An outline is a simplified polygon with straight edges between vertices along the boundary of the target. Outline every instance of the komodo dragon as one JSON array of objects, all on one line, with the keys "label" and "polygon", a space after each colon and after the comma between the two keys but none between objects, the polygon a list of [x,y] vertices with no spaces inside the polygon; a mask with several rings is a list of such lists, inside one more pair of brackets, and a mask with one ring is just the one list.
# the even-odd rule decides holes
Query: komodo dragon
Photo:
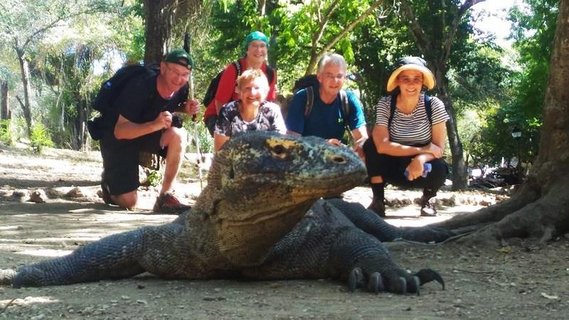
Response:
[{"label": "komodo dragon", "polygon": [[442,241],[451,235],[451,231],[427,228],[396,228],[386,223],[360,205],[337,199],[322,200],[321,197],[333,197],[362,183],[366,173],[364,165],[349,148],[331,146],[321,139],[312,137],[299,138],[262,132],[234,136],[214,157],[207,185],[191,210],[170,223],[160,226],[147,226],[132,231],[111,235],[81,247],[68,255],[13,269],[0,270],[0,283],[14,287],[58,285],[130,277],[146,272],[168,279],[203,279],[245,277],[255,279],[333,278],[347,280],[350,291],[362,287],[373,292],[418,293],[420,285],[433,280],[445,284],[437,272],[427,268],[412,274],[398,266],[392,259],[382,242],[402,238],[419,241]]}]

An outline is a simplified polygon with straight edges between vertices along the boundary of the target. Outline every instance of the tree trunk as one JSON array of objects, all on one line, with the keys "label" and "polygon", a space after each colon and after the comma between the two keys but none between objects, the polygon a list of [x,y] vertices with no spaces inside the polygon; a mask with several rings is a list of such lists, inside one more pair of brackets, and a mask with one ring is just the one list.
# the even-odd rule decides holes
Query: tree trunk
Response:
[{"label": "tree trunk", "polygon": [[435,69],[435,76],[437,83],[437,88],[438,96],[444,104],[449,117],[449,119],[446,124],[448,138],[452,161],[452,189],[455,190],[463,189],[467,187],[467,171],[465,165],[463,146],[458,133],[457,122],[452,99],[448,96],[448,82],[445,75],[447,71],[442,71],[441,66],[433,68]]},{"label": "tree trunk", "polygon": [[20,67],[21,77],[23,87],[24,95],[24,100],[20,103],[22,107],[24,117],[26,124],[27,136],[31,138],[32,120],[31,109],[29,95],[30,90],[29,79],[29,68],[28,63],[24,55],[24,50],[16,48],[16,50]]},{"label": "tree trunk", "polygon": [[145,32],[145,53],[144,60],[145,64],[151,64],[160,62],[163,56],[171,47],[171,35],[174,15],[178,0],[144,0]]},{"label": "tree trunk", "polygon": [[9,108],[8,99],[8,85],[7,81],[4,80],[0,80],[0,120],[6,120],[11,118],[11,113]]},{"label": "tree trunk", "polygon": [[569,180],[567,176],[569,172],[569,104],[569,27],[569,0],[560,0],[559,9],[548,83],[544,104],[544,123],[542,128],[539,152],[535,164],[530,171],[527,180],[511,199],[504,202],[469,215],[459,216],[439,224],[440,227],[457,228],[475,225],[485,227],[461,240],[467,243],[487,243],[514,237],[535,237],[544,242],[569,231]]}]

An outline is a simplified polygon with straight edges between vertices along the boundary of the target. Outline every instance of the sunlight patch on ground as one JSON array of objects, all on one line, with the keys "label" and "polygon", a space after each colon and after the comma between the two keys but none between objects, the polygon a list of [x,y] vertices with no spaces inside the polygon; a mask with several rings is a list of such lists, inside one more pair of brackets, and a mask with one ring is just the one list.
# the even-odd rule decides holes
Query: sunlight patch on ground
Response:
[{"label": "sunlight patch on ground", "polygon": [[5,306],[12,305],[24,307],[39,304],[47,304],[58,303],[61,301],[60,300],[47,296],[38,296],[34,297],[32,296],[28,296],[22,299],[21,298],[5,300],[0,300],[0,306]]},{"label": "sunlight patch on ground", "polygon": [[40,248],[36,248],[38,249],[28,249],[15,252],[14,253],[14,254],[27,256],[42,257],[58,257],[66,255],[71,253],[74,250],[59,250]]}]

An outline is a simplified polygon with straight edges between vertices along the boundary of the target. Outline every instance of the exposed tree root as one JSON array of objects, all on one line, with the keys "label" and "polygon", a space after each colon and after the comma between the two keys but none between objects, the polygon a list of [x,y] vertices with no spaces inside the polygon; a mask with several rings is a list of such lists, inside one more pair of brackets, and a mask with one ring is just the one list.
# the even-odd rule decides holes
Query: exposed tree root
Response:
[{"label": "exposed tree root", "polygon": [[510,238],[518,237],[522,238],[529,237],[538,238],[540,242],[546,242],[559,235],[569,232],[569,197],[567,182],[559,182],[549,188],[547,193],[535,200],[526,193],[522,193],[503,204],[498,205],[481,210],[473,214],[474,218],[461,219],[460,224],[451,221],[450,225],[466,227],[465,222],[473,222],[477,225],[481,225],[481,222],[499,218],[500,220],[482,227],[477,231],[458,240],[461,244],[472,245],[492,245],[496,245]]},{"label": "exposed tree root", "polygon": [[533,188],[528,185],[523,185],[522,188],[509,199],[505,201],[489,207],[481,209],[473,213],[455,216],[451,219],[433,225],[436,226],[451,229],[458,229],[468,227],[477,226],[482,227],[490,223],[499,221],[511,213],[520,209],[539,198],[538,192]]}]

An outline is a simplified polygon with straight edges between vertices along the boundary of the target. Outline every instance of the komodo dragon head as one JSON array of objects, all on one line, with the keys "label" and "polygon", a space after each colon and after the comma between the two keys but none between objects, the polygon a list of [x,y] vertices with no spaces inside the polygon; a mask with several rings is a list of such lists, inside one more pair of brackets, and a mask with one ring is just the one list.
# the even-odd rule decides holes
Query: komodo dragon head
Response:
[{"label": "komodo dragon head", "polygon": [[346,147],[333,146],[316,137],[295,137],[266,132],[250,132],[234,137],[215,155],[208,179],[208,184],[198,199],[192,211],[204,214],[209,221],[215,225],[215,234],[221,254],[234,264],[242,266],[255,265],[261,263],[269,249],[291,229],[302,218],[313,203],[321,197],[335,196],[362,183],[366,175],[366,170],[363,163],[353,151]]}]

